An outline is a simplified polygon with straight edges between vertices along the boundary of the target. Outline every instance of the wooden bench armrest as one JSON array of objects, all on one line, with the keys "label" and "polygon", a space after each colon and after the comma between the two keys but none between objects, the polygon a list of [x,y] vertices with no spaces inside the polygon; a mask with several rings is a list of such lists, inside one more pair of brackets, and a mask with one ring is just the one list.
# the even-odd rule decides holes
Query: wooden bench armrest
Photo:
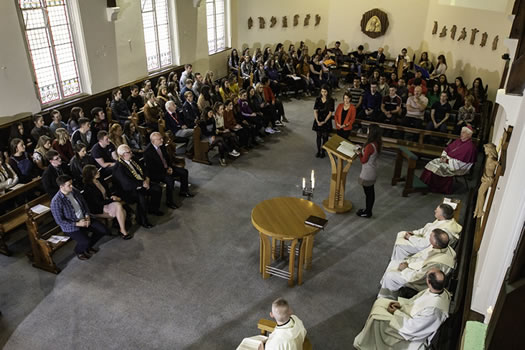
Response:
[{"label": "wooden bench armrest", "polygon": [[417,160],[418,158],[415,154],[405,147],[403,146],[399,146],[398,149],[405,155],[410,159]]},{"label": "wooden bench armrest", "polygon": [[264,334],[273,332],[275,327],[277,325],[275,321],[271,320],[264,319],[260,319],[258,322],[257,327],[261,330],[261,334]]}]

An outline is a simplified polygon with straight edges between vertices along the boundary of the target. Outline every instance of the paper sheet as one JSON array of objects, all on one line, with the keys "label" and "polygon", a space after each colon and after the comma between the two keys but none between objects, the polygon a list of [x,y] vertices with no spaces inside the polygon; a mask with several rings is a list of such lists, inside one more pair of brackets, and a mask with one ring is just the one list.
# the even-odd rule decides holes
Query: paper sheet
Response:
[{"label": "paper sheet", "polygon": [[51,237],[46,240],[49,242],[55,244],[62,242],[68,241],[71,238],[67,236],[63,236],[53,235]]},{"label": "paper sheet", "polygon": [[350,157],[354,157],[356,152],[357,146],[345,141],[342,141],[337,149],[337,151],[342,153]]},{"label": "paper sheet", "polygon": [[43,213],[49,210],[50,210],[50,208],[46,206],[39,204],[31,208],[31,209],[34,213],[39,214]]}]

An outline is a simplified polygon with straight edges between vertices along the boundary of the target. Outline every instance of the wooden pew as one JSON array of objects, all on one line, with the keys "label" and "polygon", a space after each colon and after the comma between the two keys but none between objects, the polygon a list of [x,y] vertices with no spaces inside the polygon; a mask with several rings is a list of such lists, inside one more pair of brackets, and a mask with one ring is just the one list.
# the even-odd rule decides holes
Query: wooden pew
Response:
[{"label": "wooden pew", "polygon": [[[10,256],[12,252],[8,249],[7,242],[7,235],[25,222],[26,214],[24,206],[20,206],[0,216],[0,253]],[[8,192],[0,197],[0,203],[13,199],[18,196],[20,196],[41,185],[41,178],[39,177],[34,179],[30,182]],[[33,206],[39,204],[49,205],[49,197],[45,194],[29,202],[29,205]]]},{"label": "wooden pew", "polygon": [[[405,147],[399,146],[397,150],[397,158],[396,158],[394,174],[391,183],[393,187],[399,182],[405,181],[405,186],[402,193],[402,197],[407,197],[409,193],[420,192],[426,194],[428,191],[428,186],[424,183],[417,177],[414,177],[414,173],[418,157],[412,152]],[[403,166],[404,159],[406,159],[408,164],[407,169],[407,173],[406,177],[402,177],[401,174]]]},{"label": "wooden pew", "polygon": [[[258,322],[257,326],[260,331],[261,331],[261,335],[265,335],[265,336],[274,331],[274,330],[276,326],[277,325],[275,321],[271,320],[264,319],[260,319]],[[303,345],[303,350],[311,350],[314,348],[313,347],[308,337],[309,336],[306,336]]]},{"label": "wooden pew", "polygon": [[[438,132],[396,125],[381,123],[358,119],[356,119],[355,124],[360,124],[367,127],[373,124],[377,125],[384,129],[405,133],[409,133],[418,135],[418,141],[416,142],[390,137],[383,136],[383,146],[386,148],[396,149],[402,145],[412,152],[434,157],[439,157],[444,149],[444,146],[442,146],[425,143],[425,136],[440,138],[448,141],[458,139],[459,135]],[[353,130],[349,139],[354,142],[361,143],[365,143],[368,135],[361,133],[357,133]],[[473,142],[478,145],[479,139],[473,138]]]},{"label": "wooden pew", "polygon": [[194,129],[193,137],[194,139],[194,154],[193,161],[196,162],[211,165],[211,163],[208,157],[209,148],[209,144],[207,140],[201,140],[201,129],[197,124]]},{"label": "wooden pew", "polygon": [[25,208],[27,216],[26,223],[32,250],[31,258],[33,267],[39,268],[52,273],[58,274],[61,270],[54,261],[52,256],[56,251],[67,243],[67,241],[52,243],[47,240],[53,235],[61,236],[65,236],[62,232],[60,227],[56,223],[51,213],[51,209],[39,214],[34,213],[28,204]]}]

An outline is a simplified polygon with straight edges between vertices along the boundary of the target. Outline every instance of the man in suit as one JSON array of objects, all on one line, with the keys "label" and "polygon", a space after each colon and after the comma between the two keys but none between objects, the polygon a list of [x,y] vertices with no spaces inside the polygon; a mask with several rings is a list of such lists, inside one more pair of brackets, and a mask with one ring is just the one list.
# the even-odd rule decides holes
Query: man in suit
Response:
[{"label": "man in suit", "polygon": [[191,153],[193,146],[193,137],[194,129],[187,126],[183,118],[179,116],[176,110],[177,108],[175,102],[171,101],[165,103],[166,112],[165,113],[165,119],[167,128],[172,131],[172,132],[175,137],[184,139],[186,144],[186,152]]},{"label": "man in suit", "polygon": [[48,150],[45,155],[48,160],[50,164],[43,173],[42,178],[42,183],[46,192],[52,199],[59,190],[59,187],[56,181],[60,175],[70,175],[69,167],[63,166],[61,158],[57,151],[53,150]]},{"label": "man in suit", "polygon": [[[139,164],[132,160],[132,152],[128,145],[122,144],[117,149],[119,159],[116,163],[113,173],[113,179],[122,191],[120,197],[129,203],[137,203],[137,218],[140,225],[146,228],[150,228],[154,226],[149,222],[147,215],[149,207],[151,213],[158,216],[164,215],[159,209],[162,190],[158,184],[150,182],[150,179]],[[146,196],[150,197],[149,204]]]},{"label": "man in suit", "polygon": [[174,181],[178,177],[181,184],[180,189],[180,197],[193,197],[188,188],[188,170],[178,167],[172,165],[171,157],[168,153],[166,148],[163,144],[163,140],[162,135],[158,132],[153,132],[150,136],[151,143],[147,146],[144,152],[144,158],[146,169],[151,180],[156,183],[161,182],[166,183],[166,204],[169,208],[176,209],[177,207],[173,199]]}]

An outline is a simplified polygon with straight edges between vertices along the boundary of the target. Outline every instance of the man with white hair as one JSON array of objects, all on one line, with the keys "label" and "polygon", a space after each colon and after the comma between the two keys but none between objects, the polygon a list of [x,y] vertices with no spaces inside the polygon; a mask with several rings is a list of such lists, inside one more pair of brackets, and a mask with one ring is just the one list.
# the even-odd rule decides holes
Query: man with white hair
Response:
[{"label": "man with white hair", "polygon": [[421,251],[402,260],[392,260],[389,264],[380,282],[381,286],[378,297],[396,299],[399,293],[399,289],[403,287],[408,287],[420,291],[425,288],[425,274],[432,268],[438,268],[446,274],[455,268],[456,258],[456,254],[453,249],[449,246],[449,237],[447,233],[440,229],[434,229],[429,237],[429,246]]},{"label": "man with white hair", "polygon": [[426,276],[426,289],[409,299],[400,298],[396,301],[379,297],[374,304],[363,329],[356,337],[353,344],[356,349],[363,350],[392,349],[396,350],[407,349],[415,350],[426,349],[436,332],[444,321],[448,318],[451,295],[444,287],[445,283],[445,274],[438,269],[430,269]]},{"label": "man with white hair", "polygon": [[426,224],[423,228],[410,231],[402,231],[397,234],[397,238],[395,243],[391,260],[402,260],[411,255],[415,254],[429,246],[429,238],[432,231],[437,228],[441,229],[449,235],[449,245],[453,245],[459,238],[462,227],[454,218],[454,210],[449,204],[441,203],[434,211],[434,216],[436,220]]},{"label": "man with white hair", "polygon": [[150,136],[150,143],[144,151],[144,160],[146,167],[146,171],[153,182],[157,183],[162,182],[166,184],[166,203],[167,207],[174,209],[178,208],[173,199],[174,184],[175,178],[178,178],[180,182],[180,197],[193,197],[188,188],[188,170],[173,165],[173,162],[166,148],[163,143],[162,135],[158,132],[153,132]]},{"label": "man with white hair", "polygon": [[116,182],[122,191],[120,197],[124,199],[127,203],[137,203],[137,217],[139,224],[145,228],[150,228],[154,226],[149,221],[147,216],[148,208],[150,213],[161,217],[163,214],[159,209],[162,190],[158,184],[152,183],[141,165],[140,165],[132,159],[132,152],[128,145],[122,144],[117,149],[117,153],[119,158],[114,169],[113,174],[114,181]]},{"label": "man with white hair", "polygon": [[421,180],[428,185],[430,190],[433,192],[448,194],[452,193],[453,176],[459,176],[467,174],[477,158],[477,151],[476,147],[472,141],[473,130],[471,126],[466,126],[461,129],[460,138],[449,144],[442,153],[440,157],[428,162],[421,176]]},{"label": "man with white hair", "polygon": [[178,138],[180,138],[185,141],[186,147],[186,152],[190,153],[193,148],[193,137],[194,129],[188,127],[183,118],[179,116],[176,110],[177,108],[176,104],[171,100],[165,103],[166,112],[165,113],[165,119],[167,128],[172,131],[173,135]]}]

